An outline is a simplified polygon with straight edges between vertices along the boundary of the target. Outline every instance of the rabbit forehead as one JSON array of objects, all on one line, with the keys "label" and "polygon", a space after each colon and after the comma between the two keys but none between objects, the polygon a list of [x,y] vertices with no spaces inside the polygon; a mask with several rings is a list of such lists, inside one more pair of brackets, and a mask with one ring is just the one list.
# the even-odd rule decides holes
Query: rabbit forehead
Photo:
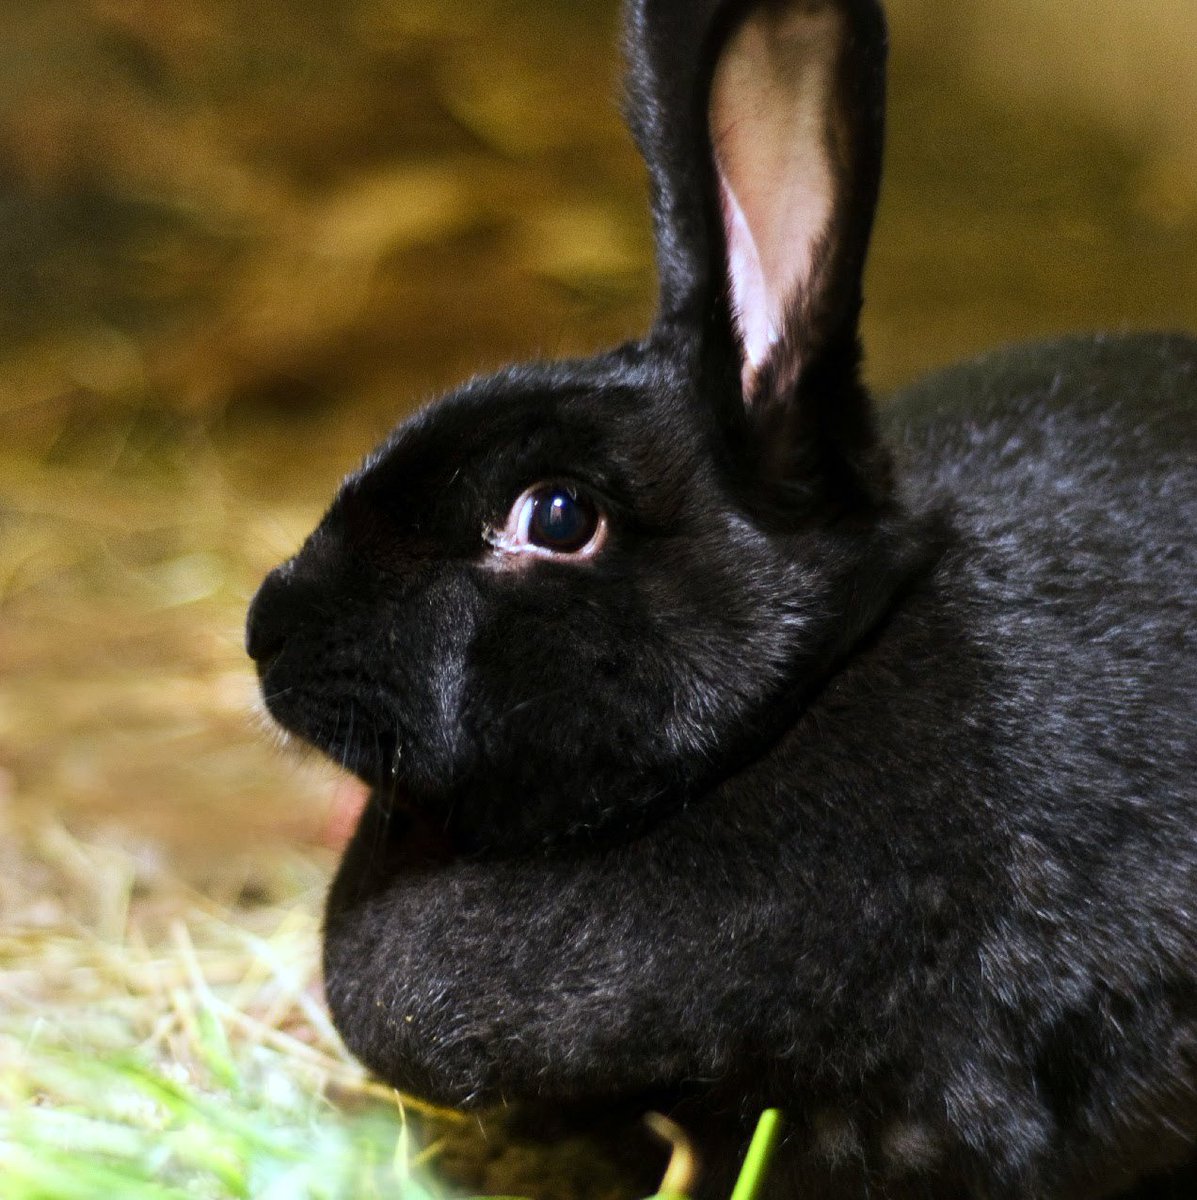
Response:
[{"label": "rabbit forehead", "polygon": [[710,459],[710,433],[682,380],[671,374],[613,370],[600,361],[514,368],[490,377],[474,380],[428,406],[404,423],[345,482],[343,493],[371,494],[380,500],[424,505],[453,492],[468,504],[492,506],[540,479],[560,475],[591,484],[631,507],[672,508],[704,484]]}]

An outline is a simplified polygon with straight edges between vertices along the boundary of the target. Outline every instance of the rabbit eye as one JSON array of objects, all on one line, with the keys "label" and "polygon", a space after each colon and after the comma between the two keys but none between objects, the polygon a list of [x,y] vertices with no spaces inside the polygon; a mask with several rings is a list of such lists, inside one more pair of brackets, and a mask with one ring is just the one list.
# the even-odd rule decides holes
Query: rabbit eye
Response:
[{"label": "rabbit eye", "polygon": [[526,539],[531,544],[560,553],[576,553],[592,540],[598,526],[598,511],[587,497],[572,494],[562,487],[545,487],[530,493],[525,500],[521,514],[521,527],[526,523]]},{"label": "rabbit eye", "polygon": [[537,484],[523,493],[515,503],[502,532],[488,535],[488,539],[496,549],[507,554],[523,554],[544,557],[566,556],[588,557],[596,553],[603,542],[606,528],[606,518],[592,499],[578,488],[562,484]]}]

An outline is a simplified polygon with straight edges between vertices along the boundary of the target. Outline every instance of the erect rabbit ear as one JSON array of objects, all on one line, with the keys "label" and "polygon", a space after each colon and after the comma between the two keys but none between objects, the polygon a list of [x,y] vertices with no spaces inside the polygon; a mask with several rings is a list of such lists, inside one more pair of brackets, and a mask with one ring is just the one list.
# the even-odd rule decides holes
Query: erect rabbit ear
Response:
[{"label": "erect rabbit ear", "polygon": [[[709,100],[710,133],[716,169],[732,304],[742,352],[746,399],[750,402],[799,385],[804,373],[829,351],[839,352],[845,339],[855,342],[865,258],[878,191],[883,134],[885,33],[876,4],[844,0],[766,0],[751,7],[727,37],[717,59]],[[769,375],[765,396],[756,393],[766,371]]]},{"label": "erect rabbit ear", "polygon": [[871,413],[858,381],[858,326],[863,271],[879,187],[883,140],[886,42],[884,19],[875,0],[629,0],[629,50],[632,60],[632,124],[652,175],[661,291],[659,325],[686,324],[737,348],[745,406],[790,441],[789,454],[809,463],[812,448],[792,444],[805,431],[835,427],[848,439],[871,441]]},{"label": "erect rabbit ear", "polygon": [[714,256],[720,257],[717,210],[713,203],[714,181],[706,112],[711,73],[709,44],[726,21],[727,0],[626,0],[625,49],[629,64],[627,118],[649,171],[660,290],[658,325],[700,326],[709,307]]}]

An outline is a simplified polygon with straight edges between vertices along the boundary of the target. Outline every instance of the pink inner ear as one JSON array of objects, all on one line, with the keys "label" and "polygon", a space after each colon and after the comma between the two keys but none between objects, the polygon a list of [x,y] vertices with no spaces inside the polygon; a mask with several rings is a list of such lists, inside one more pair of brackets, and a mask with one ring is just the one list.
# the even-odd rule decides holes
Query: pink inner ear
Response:
[{"label": "pink inner ear", "polygon": [[756,374],[778,336],[777,327],[780,317],[769,312],[765,276],[758,249],[744,212],[721,170],[719,176],[732,297],[743,350],[742,383],[745,395],[749,394]]},{"label": "pink inner ear", "polygon": [[729,40],[717,66],[710,105],[710,121],[723,210],[731,292],[744,356],[743,375],[746,395],[776,345],[787,336],[786,319],[812,282],[816,252],[829,227],[835,196],[828,138],[834,73],[842,39],[842,18],[833,6],[796,2],[782,6],[764,6],[750,15]]}]

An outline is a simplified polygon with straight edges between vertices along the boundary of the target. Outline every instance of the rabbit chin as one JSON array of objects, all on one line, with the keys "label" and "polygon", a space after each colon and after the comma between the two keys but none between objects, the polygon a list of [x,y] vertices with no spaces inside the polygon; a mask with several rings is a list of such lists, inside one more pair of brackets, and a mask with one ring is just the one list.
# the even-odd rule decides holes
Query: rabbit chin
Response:
[{"label": "rabbit chin", "polygon": [[353,775],[343,774],[335,784],[321,839],[322,844],[343,852],[365,819],[369,808],[376,828],[375,840],[381,848],[384,843],[406,868],[426,870],[445,865],[460,857],[460,852],[444,828],[444,824],[412,804],[405,788],[394,782],[384,788],[373,789]]}]

